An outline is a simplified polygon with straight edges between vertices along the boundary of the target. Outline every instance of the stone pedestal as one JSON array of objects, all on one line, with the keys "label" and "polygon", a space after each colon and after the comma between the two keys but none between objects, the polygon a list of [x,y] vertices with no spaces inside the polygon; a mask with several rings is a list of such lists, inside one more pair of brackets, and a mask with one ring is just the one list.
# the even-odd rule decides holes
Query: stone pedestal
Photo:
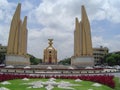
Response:
[{"label": "stone pedestal", "polygon": [[27,66],[25,65],[30,65],[30,62],[29,57],[17,55],[6,55],[6,60],[5,61],[6,65],[16,65],[14,66],[18,65]]},{"label": "stone pedestal", "polygon": [[90,56],[81,56],[79,57],[72,57],[71,60],[71,65],[80,67],[93,66],[94,66],[94,58]]}]

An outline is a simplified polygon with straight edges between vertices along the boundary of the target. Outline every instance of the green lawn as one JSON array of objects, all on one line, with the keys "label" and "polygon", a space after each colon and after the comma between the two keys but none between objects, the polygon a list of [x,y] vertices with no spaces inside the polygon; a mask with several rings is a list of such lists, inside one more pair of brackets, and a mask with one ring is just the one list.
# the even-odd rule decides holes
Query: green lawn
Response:
[{"label": "green lawn", "polygon": [[118,78],[114,78],[114,80],[116,83],[115,89],[113,90],[120,90],[120,79]]},{"label": "green lawn", "polygon": [[[15,79],[17,80],[10,80],[8,81],[12,84],[6,85],[4,85],[0,84],[0,87],[5,87],[11,90],[47,90],[43,87],[44,88],[26,88],[30,86],[22,83],[28,83],[36,81],[44,81],[44,82],[48,80],[49,79],[31,79],[28,81],[24,81],[20,79]],[[66,79],[59,79],[55,80],[56,82],[65,81],[70,82],[72,84],[79,84],[79,86],[70,86],[75,89],[73,90],[86,90],[90,89],[95,90],[113,90],[113,89],[104,85],[103,85],[99,87],[93,86],[91,85],[95,83],[94,82],[86,81],[79,82],[75,82],[75,80],[72,80],[68,79],[70,80]],[[68,89],[63,89],[55,87],[55,88],[51,90],[70,90]],[[117,79],[118,80],[116,77],[115,80],[116,80],[118,85],[117,86],[115,90],[120,90],[119,86],[120,86],[118,83]]]}]

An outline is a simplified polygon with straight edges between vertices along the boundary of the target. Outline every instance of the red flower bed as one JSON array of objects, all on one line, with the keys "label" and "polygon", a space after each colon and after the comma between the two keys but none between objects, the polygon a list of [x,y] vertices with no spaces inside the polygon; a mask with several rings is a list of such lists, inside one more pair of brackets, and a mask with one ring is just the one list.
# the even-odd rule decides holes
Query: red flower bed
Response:
[{"label": "red flower bed", "polygon": [[53,77],[51,78],[62,79],[78,79],[90,81],[96,82],[109,86],[109,87],[114,88],[115,87],[115,83],[113,79],[115,77],[111,75],[86,75],[72,76],[35,76],[25,75],[11,74],[0,74],[0,82],[3,81],[16,79],[29,78],[49,78]]}]

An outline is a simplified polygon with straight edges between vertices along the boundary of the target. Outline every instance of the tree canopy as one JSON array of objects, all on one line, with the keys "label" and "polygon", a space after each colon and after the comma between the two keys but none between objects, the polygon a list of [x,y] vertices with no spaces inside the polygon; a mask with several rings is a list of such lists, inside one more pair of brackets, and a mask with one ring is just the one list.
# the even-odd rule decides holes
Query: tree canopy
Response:
[{"label": "tree canopy", "polygon": [[5,59],[5,53],[0,53],[0,64],[3,64]]},{"label": "tree canopy", "polygon": [[58,62],[58,64],[69,65],[71,64],[71,58],[66,58]]},{"label": "tree canopy", "polygon": [[116,53],[110,54],[112,53],[108,54],[104,57],[103,63],[106,63],[111,66],[116,65],[120,65],[120,54],[114,54]]},{"label": "tree canopy", "polygon": [[36,64],[42,63],[42,59],[36,58],[35,56],[28,54],[30,57],[30,63],[33,65],[38,65]]}]

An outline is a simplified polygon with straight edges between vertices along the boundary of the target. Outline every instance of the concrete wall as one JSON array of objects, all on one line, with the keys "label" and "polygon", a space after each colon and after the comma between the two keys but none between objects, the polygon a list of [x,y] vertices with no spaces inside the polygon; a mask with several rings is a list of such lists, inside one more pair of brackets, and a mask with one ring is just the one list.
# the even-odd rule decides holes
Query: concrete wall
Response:
[{"label": "concrete wall", "polygon": [[94,58],[89,56],[88,57],[86,56],[81,56],[79,57],[72,57],[71,60],[71,65],[80,67],[93,66],[94,66]]},{"label": "concrete wall", "polygon": [[6,61],[5,59],[6,65],[30,65],[30,62],[29,57],[22,56],[16,55],[6,55]]}]

